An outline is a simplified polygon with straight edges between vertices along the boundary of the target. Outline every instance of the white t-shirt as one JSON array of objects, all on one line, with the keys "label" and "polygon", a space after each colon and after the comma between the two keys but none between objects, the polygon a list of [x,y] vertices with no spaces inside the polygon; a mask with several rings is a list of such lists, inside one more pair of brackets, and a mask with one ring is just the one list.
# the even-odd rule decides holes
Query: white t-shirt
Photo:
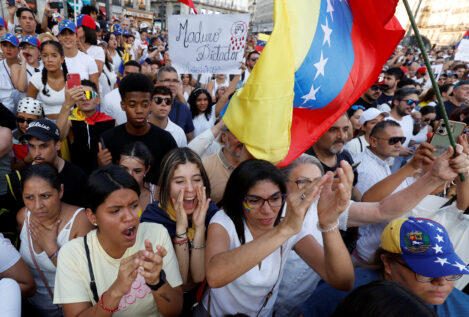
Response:
[{"label": "white t-shirt", "polygon": [[103,70],[99,78],[99,90],[100,96],[104,96],[113,90],[117,80],[117,77],[113,69],[113,67],[111,64],[111,70],[108,69],[106,65],[104,65]]},{"label": "white t-shirt", "polygon": [[194,136],[196,137],[202,133],[206,130],[211,128],[215,123],[216,118],[215,113],[215,105],[213,105],[212,108],[211,114],[208,121],[206,115],[204,114],[200,114],[193,118],[194,130]]},{"label": "white t-shirt", "polygon": [[120,65],[122,61],[122,59],[119,55],[117,51],[116,51],[114,56],[110,56],[112,57],[112,61],[114,69],[114,72],[117,73],[119,71]]},{"label": "white t-shirt", "polygon": [[174,123],[168,118],[168,122],[166,127],[164,130],[170,132],[173,137],[179,147],[186,147],[187,145],[187,139],[183,129]]},{"label": "white t-shirt", "polygon": [[[154,223],[141,223],[138,227],[135,245],[127,249],[121,259],[116,259],[108,255],[99,242],[96,229],[87,234],[87,238],[92,266],[95,278],[98,296],[104,292],[113,284],[117,277],[121,260],[130,256],[141,250],[145,250],[144,240],[149,239],[154,249],[157,244],[166,248],[167,253],[163,260],[163,269],[166,275],[167,281],[171,287],[176,287],[182,284],[177,260],[171,240],[167,231],[162,225]],[[83,238],[81,237],[68,242],[61,248],[57,262],[57,270],[55,283],[54,302],[62,304],[69,303],[89,302],[96,305],[90,286],[90,276]],[[127,294],[122,297],[119,306],[119,311],[112,316],[162,316],[158,310],[150,288],[146,284],[144,279],[139,273]]]},{"label": "white t-shirt", "polygon": [[65,57],[65,61],[67,66],[68,73],[76,73],[80,74],[81,80],[85,79],[89,79],[90,75],[98,73],[97,65],[94,59],[90,56],[78,50],[77,56],[71,58],[69,57]]},{"label": "white t-shirt", "polygon": [[88,55],[94,59],[98,61],[104,62],[105,60],[105,54],[103,49],[99,46],[95,45],[92,45],[88,48],[87,53]]},{"label": "white t-shirt", "polygon": [[351,154],[354,161],[356,164],[356,156],[360,153],[364,151],[369,145],[369,144],[366,140],[365,135],[363,135],[357,138],[354,138],[345,144],[344,148]]},{"label": "white t-shirt", "polygon": [[121,102],[121,97],[118,88],[116,88],[104,96],[101,105],[101,111],[112,117],[116,120],[116,126],[127,122],[126,113],[122,110],[120,102]]},{"label": "white t-shirt", "polygon": [[[280,247],[262,260],[261,268],[257,265],[224,287],[208,289],[204,294],[202,301],[205,308],[208,309],[208,295],[210,291],[211,300],[210,311],[213,316],[224,316],[230,314],[242,313],[251,316],[256,316],[258,312],[264,303],[266,296],[272,289],[275,285],[272,295],[267,304],[261,311],[259,316],[271,316],[273,308],[278,292],[279,285],[282,278],[284,265],[291,250],[295,245],[299,241],[309,233],[307,228],[303,226],[302,230],[297,234],[289,238],[283,245],[282,252]],[[230,250],[237,248],[241,246],[234,224],[224,211],[220,209],[212,218],[210,224],[215,223],[219,224],[226,230],[230,240]],[[248,227],[244,223],[245,237],[246,244],[254,239],[253,238]]]},{"label": "white t-shirt", "polygon": [[[36,72],[41,73],[44,66],[42,61],[39,61],[39,67],[36,68],[36,69],[28,64],[26,65],[27,73],[27,81],[28,85],[29,85],[31,78]],[[35,71],[38,70],[40,71]]]},{"label": "white t-shirt", "polygon": [[19,260],[21,258],[19,253],[11,243],[9,239],[5,238],[1,232],[0,234],[0,273],[2,273],[6,271],[16,264]]},{"label": "white t-shirt", "polygon": [[43,108],[45,115],[59,114],[62,107],[65,101],[65,86],[61,91],[56,91],[53,89],[46,83],[46,90],[48,90],[48,96],[43,94],[43,90],[44,86],[42,82],[42,73],[35,73],[31,78],[30,82],[38,91],[37,99],[41,101],[43,105]]},{"label": "white t-shirt", "polygon": [[418,144],[420,144],[426,141],[427,139],[428,130],[429,126],[427,124],[423,129],[422,127],[418,134],[412,136],[412,140]]}]

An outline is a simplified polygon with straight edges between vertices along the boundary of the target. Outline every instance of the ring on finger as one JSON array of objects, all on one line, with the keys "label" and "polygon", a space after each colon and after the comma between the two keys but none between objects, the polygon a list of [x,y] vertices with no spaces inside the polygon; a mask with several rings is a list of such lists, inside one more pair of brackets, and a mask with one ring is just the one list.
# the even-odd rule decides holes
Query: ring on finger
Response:
[{"label": "ring on finger", "polygon": [[306,197],[305,193],[304,193],[300,196],[301,200],[304,200]]}]

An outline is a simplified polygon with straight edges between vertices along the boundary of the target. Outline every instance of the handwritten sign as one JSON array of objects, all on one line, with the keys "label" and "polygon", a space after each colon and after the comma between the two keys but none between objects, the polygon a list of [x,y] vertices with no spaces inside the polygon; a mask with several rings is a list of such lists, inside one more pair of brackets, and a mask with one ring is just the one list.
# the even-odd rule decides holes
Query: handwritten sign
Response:
[{"label": "handwritten sign", "polygon": [[173,66],[177,69],[180,74],[188,73],[193,74],[201,74],[205,73],[216,74],[240,74],[240,64],[243,60],[248,31],[249,14],[236,14],[224,15],[220,14],[218,15],[170,15],[168,22],[169,50]]},{"label": "handwritten sign", "polygon": [[462,39],[457,49],[457,51],[454,59],[457,61],[462,61],[469,62],[469,39]]}]

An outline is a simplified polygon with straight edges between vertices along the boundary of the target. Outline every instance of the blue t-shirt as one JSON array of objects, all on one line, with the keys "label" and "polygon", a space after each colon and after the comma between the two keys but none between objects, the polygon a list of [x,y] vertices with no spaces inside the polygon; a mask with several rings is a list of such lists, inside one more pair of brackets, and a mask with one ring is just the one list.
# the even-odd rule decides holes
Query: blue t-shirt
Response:
[{"label": "blue t-shirt", "polygon": [[[338,290],[323,281],[321,281],[315,290],[303,305],[301,311],[304,317],[315,317],[330,316],[335,310],[340,303],[351,291],[344,291]],[[454,287],[453,290],[442,305],[433,305],[433,307],[440,317],[465,317],[469,316],[469,296],[463,293]],[[380,279],[378,272],[363,268],[355,268],[355,279],[354,286],[352,290],[361,286]]]},{"label": "blue t-shirt", "polygon": [[175,123],[183,129],[186,134],[194,131],[194,127],[191,113],[187,105],[177,100],[174,100],[169,115],[170,120]]}]

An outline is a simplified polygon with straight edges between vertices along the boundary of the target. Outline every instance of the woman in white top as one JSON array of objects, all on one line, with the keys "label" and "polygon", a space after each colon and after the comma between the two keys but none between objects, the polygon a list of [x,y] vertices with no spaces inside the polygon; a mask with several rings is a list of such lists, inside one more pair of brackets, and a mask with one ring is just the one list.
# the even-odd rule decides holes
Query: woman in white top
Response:
[{"label": "woman in white top", "polygon": [[103,49],[98,46],[96,30],[96,25],[93,19],[88,15],[84,14],[80,14],[77,18],[77,36],[79,40],[79,48],[84,52],[94,59],[96,63],[98,68],[98,73],[100,77],[105,61],[105,54]]},{"label": "woman in white top", "polygon": [[61,43],[54,41],[47,41],[41,44],[41,58],[44,63],[44,67],[41,73],[36,73],[32,76],[27,93],[27,97],[42,100],[43,110],[46,117],[53,120],[57,120],[59,114],[63,104],[65,101],[65,90],[67,71],[67,66],[64,61],[64,53]]},{"label": "woman in white top", "polygon": [[181,74],[181,81],[183,93],[183,95],[186,101],[187,101],[194,88],[195,87],[191,86],[192,79],[192,75],[190,74]]},{"label": "woman in white top", "polygon": [[413,136],[411,141],[408,145],[420,144],[427,141],[427,134],[433,131],[432,124],[436,117],[436,108],[431,106],[426,106],[421,108],[419,112],[421,113],[420,123],[420,127],[418,133]]},{"label": "woman in white top", "polygon": [[17,214],[17,221],[21,230],[20,237],[21,241],[20,254],[29,267],[33,274],[37,288],[36,294],[28,299],[43,316],[62,316],[61,308],[52,304],[57,258],[60,249],[67,241],[84,235],[92,229],[83,209],[60,202],[63,192],[63,186],[59,181],[57,170],[48,164],[37,164],[30,167],[23,176],[23,183],[22,194],[25,207]]},{"label": "woman in white top", "polygon": [[212,99],[216,100],[215,99],[215,96],[218,89],[223,86],[228,87],[229,83],[230,83],[229,78],[230,77],[224,74],[216,74],[214,80],[210,81],[207,85],[207,90],[211,93]]},{"label": "woman in white top", "polygon": [[[212,219],[208,229],[206,256],[206,278],[210,287],[205,292],[202,300],[203,306],[199,305],[197,310],[208,310],[214,317],[240,313],[250,316],[271,316],[285,262],[292,248],[327,282],[338,289],[350,289],[353,285],[354,276],[352,262],[338,230],[338,216],[348,207],[353,179],[353,171],[347,163],[337,170],[339,181],[336,190],[332,190],[333,174],[329,173],[298,191],[289,195],[285,218],[281,221],[281,210],[285,200],[286,186],[279,170],[269,162],[258,160],[249,160],[240,164],[233,172],[228,181],[223,199],[224,211],[219,211]],[[322,234],[324,248],[316,241],[303,224],[307,210],[320,193],[323,199],[318,202],[318,220],[317,225]]]},{"label": "woman in white top", "polygon": [[119,68],[121,64],[122,60],[122,54],[117,50],[118,42],[116,38],[116,34],[109,33],[104,37],[104,41],[108,43],[108,45],[107,49],[109,54],[112,59],[112,61],[114,73],[118,73],[119,72]]},{"label": "woman in white top", "polygon": [[54,298],[54,303],[62,304],[66,316],[110,316],[115,312],[114,316],[178,316],[182,308],[182,282],[178,267],[178,263],[167,230],[159,224],[140,223],[138,217],[141,210],[139,202],[140,189],[134,178],[122,168],[114,165],[108,165],[95,170],[90,176],[88,182],[88,206],[86,210],[89,220],[97,227],[83,238],[75,239],[62,248],[58,261]]},{"label": "woman in white top", "polygon": [[99,92],[101,96],[105,96],[105,95],[113,90],[116,84],[117,80],[117,76],[114,70],[113,62],[111,57],[106,47],[107,43],[103,41],[100,45],[104,51],[105,55],[105,61],[104,65],[103,70],[99,78],[100,83]]}]

